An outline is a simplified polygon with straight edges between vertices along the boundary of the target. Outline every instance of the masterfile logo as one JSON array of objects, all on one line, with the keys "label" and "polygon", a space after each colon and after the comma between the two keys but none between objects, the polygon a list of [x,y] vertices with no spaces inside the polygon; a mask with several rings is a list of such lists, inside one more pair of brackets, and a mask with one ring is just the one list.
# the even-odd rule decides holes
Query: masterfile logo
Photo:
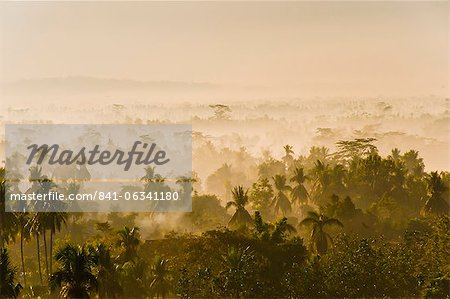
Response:
[{"label": "masterfile logo", "polygon": [[153,211],[191,211],[192,154],[191,125],[181,125],[6,125],[7,206],[7,211],[36,211],[100,212],[119,211],[130,212]]},{"label": "masterfile logo", "polygon": [[[86,150],[86,147],[82,147],[76,154],[71,150],[65,150],[59,151],[60,148],[58,144],[54,144],[50,146],[46,144],[41,145],[33,144],[27,147],[30,151],[26,164],[30,165],[37,156],[37,165],[42,164],[47,155],[49,155],[48,164],[53,165],[57,164],[62,165],[69,165],[73,164],[82,165],[86,164],[91,165],[97,164],[106,165],[116,162],[119,165],[124,165],[124,170],[128,171],[133,163],[133,162],[137,165],[149,165],[153,163],[156,165],[162,165],[167,163],[171,160],[166,157],[166,152],[163,150],[155,150],[156,146],[156,143],[149,144],[139,141],[135,141],[130,151],[127,152],[117,149],[113,153],[108,150],[100,151],[100,145],[96,145],[90,150]],[[146,150],[146,152],[137,150],[142,145],[142,150]],[[135,156],[137,160],[133,160]]]}]

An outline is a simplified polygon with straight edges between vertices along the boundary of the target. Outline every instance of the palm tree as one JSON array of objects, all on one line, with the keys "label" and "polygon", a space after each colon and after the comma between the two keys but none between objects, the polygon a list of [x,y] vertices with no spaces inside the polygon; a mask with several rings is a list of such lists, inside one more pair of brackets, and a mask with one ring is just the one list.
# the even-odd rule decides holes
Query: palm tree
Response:
[{"label": "palm tree", "polygon": [[[39,216],[40,228],[42,229],[44,245],[45,260],[46,270],[48,276],[52,271],[53,245],[53,235],[55,234],[56,230],[59,231],[62,223],[66,224],[67,214],[60,212],[40,212],[36,214],[42,214]],[[37,192],[43,194],[47,194],[57,186],[53,181],[45,176],[40,176],[40,168],[37,175],[39,178],[37,179],[38,183],[38,188]],[[50,251],[50,256],[48,255],[47,248],[46,230],[50,230],[50,243],[49,247]],[[40,201],[35,202],[40,204]],[[29,181],[32,181],[31,177]]]},{"label": "palm tree", "polygon": [[292,164],[294,159],[293,156],[294,152],[293,150],[293,146],[289,145],[285,145],[283,148],[285,152],[285,154],[283,158],[282,158],[285,163],[287,168],[289,168]]},{"label": "palm tree", "polygon": [[[48,275],[50,274],[49,270],[46,233],[48,218],[48,213],[44,212],[39,212],[46,207],[44,206],[47,202],[36,201],[34,203],[36,212],[38,211],[33,219],[33,230],[37,235],[38,233],[36,229],[39,229],[39,235],[41,232],[43,236],[44,246],[44,251],[46,274]],[[35,192],[41,194],[48,194],[56,185],[49,179],[44,175],[41,174],[42,168],[36,166],[30,168],[30,176],[29,180],[33,185],[25,192],[30,193]],[[39,242],[38,238],[37,240],[38,244]]]},{"label": "palm tree", "polygon": [[259,211],[256,211],[254,218],[254,228],[256,237],[261,240],[266,241],[270,241],[274,243],[281,243],[285,238],[287,234],[295,233],[296,229],[292,225],[287,222],[287,218],[285,217],[278,221],[274,223],[268,223],[264,222]]},{"label": "palm tree", "polygon": [[150,293],[152,296],[156,296],[156,298],[165,298],[169,294],[171,290],[171,286],[169,276],[169,272],[167,268],[167,262],[169,261],[158,256],[156,256],[152,269],[152,277],[150,285]]},{"label": "palm tree", "polygon": [[51,213],[47,213],[46,226],[50,231],[50,242],[49,247],[50,255],[49,266],[50,274],[52,271],[53,249],[53,237],[58,230],[58,232],[60,231],[63,224],[65,225],[67,221],[67,213],[63,212],[49,212]]},{"label": "palm tree", "polygon": [[149,271],[148,267],[149,267],[148,263],[144,260],[138,257],[132,261],[125,262],[121,267],[121,283],[126,293],[126,298],[145,298],[148,292],[149,282],[148,275]]},{"label": "palm tree", "polygon": [[[61,188],[63,193],[63,194],[68,197],[72,193],[74,197],[75,196],[80,193],[80,190],[82,186],[81,184],[74,181],[69,181],[65,187]],[[78,212],[82,210],[77,201],[72,201],[67,204],[70,206],[70,210],[75,211],[77,212],[72,213],[71,214],[72,223],[75,223],[75,221],[82,218],[83,214]]]},{"label": "palm tree", "polygon": [[17,298],[22,287],[20,284],[15,282],[16,269],[11,265],[10,261],[9,256],[6,249],[0,249],[0,298]]},{"label": "palm tree", "polygon": [[60,288],[60,296],[64,298],[90,298],[90,293],[97,288],[97,280],[92,270],[97,263],[97,257],[84,246],[77,246],[68,244],[56,252],[55,258],[60,264],[59,269],[51,275],[49,281],[51,289],[54,290],[58,287]]},{"label": "palm tree", "polygon": [[269,240],[270,236],[270,224],[267,223],[263,221],[261,214],[259,211],[255,211],[254,220],[254,224],[255,236],[259,239],[265,241]]},{"label": "palm tree", "polygon": [[139,234],[139,227],[132,227],[131,229],[125,226],[124,228],[118,231],[118,236],[117,245],[121,247],[123,251],[120,256],[121,260],[125,263],[134,259],[137,257],[137,249],[140,243]]},{"label": "palm tree", "polygon": [[99,298],[119,298],[123,293],[122,287],[120,283],[119,274],[119,265],[115,264],[111,256],[110,250],[103,244],[101,244],[91,249],[98,258],[97,274],[98,286],[98,292]]},{"label": "palm tree", "polygon": [[193,183],[197,182],[196,181],[196,178],[187,176],[181,176],[177,178],[176,182],[182,189],[182,193],[185,195],[189,195],[192,193],[193,189]]},{"label": "palm tree", "polygon": [[5,178],[6,173],[4,167],[0,167],[0,249],[3,249],[5,245],[12,239],[13,239],[16,232],[17,227],[16,222],[16,213],[10,213],[6,212],[6,206],[5,208],[6,199],[6,195],[8,191],[8,186],[6,182],[6,176]]},{"label": "palm tree", "polygon": [[285,145],[286,146],[283,146],[284,151],[285,149],[285,156],[294,154],[293,147],[294,146],[289,145]]},{"label": "palm tree", "polygon": [[286,184],[286,176],[282,175],[275,175],[273,178],[276,191],[277,191],[272,201],[271,205],[274,206],[276,214],[277,213],[281,213],[283,216],[290,212],[292,208],[291,203],[288,198],[285,192],[291,192],[292,188]]},{"label": "palm tree", "polygon": [[40,236],[43,231],[43,219],[42,219],[44,215],[43,213],[36,213],[30,220],[29,224],[30,226],[30,233],[35,235],[36,240],[37,252],[37,256],[38,270],[41,284],[43,284],[43,280],[42,273],[41,265],[40,246]]},{"label": "palm tree", "polygon": [[226,209],[231,208],[229,207],[233,206],[237,209],[229,221],[228,226],[232,227],[245,226],[253,222],[252,218],[249,213],[245,208],[249,201],[248,194],[248,190],[244,191],[244,188],[241,186],[235,186],[232,191],[233,200],[226,203]]},{"label": "palm tree", "polygon": [[289,180],[292,182],[296,183],[296,185],[292,190],[292,198],[293,202],[299,201],[300,203],[304,204],[308,201],[309,196],[308,192],[303,184],[310,178],[304,174],[304,169],[302,168],[296,168],[294,171],[294,176]]},{"label": "palm tree", "polygon": [[27,191],[27,193],[36,192],[38,191],[40,187],[40,183],[44,176],[42,174],[42,167],[34,166],[33,166],[29,168],[30,175],[29,178],[29,182],[33,184],[31,186]]},{"label": "palm tree", "polygon": [[26,287],[27,283],[26,282],[26,275],[24,259],[24,255],[23,251],[24,247],[24,240],[28,240],[30,237],[29,220],[29,214],[25,212],[17,212],[16,215],[17,223],[19,227],[20,243],[20,248],[21,262],[23,279],[24,283],[24,287]]},{"label": "palm tree", "polygon": [[144,169],[145,170],[145,174],[142,178],[141,176],[141,181],[142,181],[147,184],[152,183],[154,181],[155,173],[155,167],[154,167],[149,166]]},{"label": "palm tree", "polygon": [[388,159],[392,160],[395,163],[393,164],[398,164],[398,161],[399,163],[401,157],[401,153],[399,149],[398,148],[394,148],[393,150],[392,148],[391,155],[388,156]]},{"label": "palm tree", "polygon": [[289,234],[297,232],[296,231],[295,227],[288,223],[286,217],[283,217],[282,219],[278,221],[273,224],[273,230],[270,237],[271,241],[275,243],[280,243],[284,241],[286,234]]},{"label": "palm tree", "polygon": [[338,220],[334,218],[330,218],[324,215],[313,211],[309,211],[308,216],[300,222],[300,225],[312,225],[311,241],[310,246],[311,250],[316,252],[317,254],[322,255],[326,253],[329,247],[332,243],[332,239],[330,235],[324,231],[324,227],[327,226],[337,225],[338,226],[343,227],[343,224]]},{"label": "palm tree", "polygon": [[[28,224],[30,234],[34,234],[36,238],[37,246],[37,256],[38,268],[41,284],[43,284],[42,271],[41,267],[40,246],[40,237],[41,233],[44,233],[44,241],[45,239],[45,230],[44,226],[45,218],[45,213],[35,213],[35,215],[29,219]],[[38,192],[44,192],[47,190],[42,190],[49,184],[43,185],[40,183],[46,178],[42,174],[42,167],[32,166],[29,170],[30,172],[29,181],[32,185],[25,193]],[[45,256],[47,275],[48,275],[47,251]],[[47,249],[45,246],[45,251]]]},{"label": "palm tree", "polygon": [[104,234],[107,234],[111,232],[112,228],[110,223],[108,222],[110,221],[105,221],[107,222],[97,222],[95,225],[95,229],[99,231]]},{"label": "palm tree", "polygon": [[313,162],[318,160],[323,161],[327,161],[328,157],[330,156],[329,153],[329,149],[325,147],[320,147],[314,146],[310,148],[310,151],[308,159],[309,160]]},{"label": "palm tree", "polygon": [[406,170],[407,168],[408,173],[417,177],[421,177],[424,173],[424,170],[425,166],[422,158],[419,157],[419,152],[415,150],[410,150],[403,155],[402,159],[404,163]]},{"label": "palm tree", "polygon": [[430,195],[423,208],[422,211],[423,214],[435,214],[433,215],[448,214],[449,212],[449,205],[444,198],[444,194],[448,188],[442,179],[440,175],[436,172],[431,172],[431,174],[427,176],[426,180],[427,184],[427,188]]},{"label": "palm tree", "polygon": [[330,172],[331,172],[329,165],[328,165],[318,159],[314,164],[313,168],[310,172],[311,177],[314,183],[311,192],[313,199],[317,201],[318,200],[324,197],[329,186],[331,182],[331,176]]},{"label": "palm tree", "polygon": [[144,169],[145,170],[145,174],[141,179],[145,184],[145,190],[150,190],[154,183],[161,183],[165,182],[165,178],[155,172],[155,167],[154,167],[149,166]]},{"label": "palm tree", "polygon": [[155,172],[155,167],[153,167],[149,166],[145,168],[145,175],[140,179],[144,184],[144,191],[149,192],[163,192],[170,191],[170,188],[165,184],[166,178]]}]

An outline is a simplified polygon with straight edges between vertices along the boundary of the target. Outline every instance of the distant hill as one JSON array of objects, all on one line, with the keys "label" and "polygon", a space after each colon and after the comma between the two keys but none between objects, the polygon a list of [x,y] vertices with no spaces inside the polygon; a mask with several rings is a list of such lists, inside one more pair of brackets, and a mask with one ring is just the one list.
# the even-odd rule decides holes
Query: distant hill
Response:
[{"label": "distant hill", "polygon": [[20,80],[5,84],[1,87],[5,93],[22,94],[51,94],[68,93],[72,94],[87,93],[99,93],[123,91],[128,92],[187,92],[210,91],[218,89],[218,85],[205,82],[160,81],[144,81],[124,79],[105,78],[101,78],[78,76],[72,76],[68,77],[62,77],[35,79],[28,79]]}]

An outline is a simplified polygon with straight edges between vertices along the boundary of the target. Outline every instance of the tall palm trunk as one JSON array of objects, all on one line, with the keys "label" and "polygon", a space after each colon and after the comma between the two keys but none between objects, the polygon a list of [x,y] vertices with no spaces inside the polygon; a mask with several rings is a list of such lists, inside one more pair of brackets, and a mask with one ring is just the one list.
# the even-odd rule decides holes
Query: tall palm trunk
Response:
[{"label": "tall palm trunk", "polygon": [[[3,220],[4,219],[0,219],[0,249],[3,249],[4,247],[3,229]],[[3,217],[3,215],[0,214],[0,217],[4,218]],[[1,205],[0,208],[2,208]],[[0,213],[2,212],[1,210]]]},{"label": "tall palm trunk", "polygon": [[43,233],[44,249],[45,258],[46,274],[48,278],[49,276],[48,259],[47,247],[46,236],[46,231],[44,228]]},{"label": "tall palm trunk", "polygon": [[20,237],[20,250],[21,258],[22,268],[22,272],[24,283],[24,287],[26,287],[26,276],[24,260],[23,247],[23,230],[24,230],[23,226],[21,226]]},{"label": "tall palm trunk", "polygon": [[49,271],[50,275],[52,272],[52,268],[53,252],[53,236],[54,232],[52,229],[50,232],[50,242],[49,246],[50,248],[49,265],[50,273]]},{"label": "tall palm trunk", "polygon": [[42,271],[41,266],[40,249],[40,242],[39,233],[36,233],[37,249],[37,256],[38,268],[40,279],[41,285],[43,285]]}]

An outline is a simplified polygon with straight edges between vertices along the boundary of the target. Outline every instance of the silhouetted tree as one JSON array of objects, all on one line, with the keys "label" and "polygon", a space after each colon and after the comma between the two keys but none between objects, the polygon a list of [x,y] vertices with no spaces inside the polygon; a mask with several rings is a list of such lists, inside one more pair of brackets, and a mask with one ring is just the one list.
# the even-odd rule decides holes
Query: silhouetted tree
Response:
[{"label": "silhouetted tree", "polygon": [[235,186],[232,191],[233,200],[226,203],[226,209],[227,209],[233,206],[237,209],[229,221],[227,226],[234,227],[245,226],[252,223],[252,219],[245,207],[248,203],[249,199],[248,198],[248,190],[244,190],[243,186]]},{"label": "silhouetted tree", "polygon": [[60,296],[64,298],[90,298],[93,293],[97,288],[97,279],[94,274],[94,268],[97,263],[97,257],[84,246],[77,246],[68,244],[56,252],[55,258],[56,258],[60,265],[57,271],[51,274],[49,281],[50,286],[52,290],[60,287]]},{"label": "silhouetted tree", "polygon": [[448,214],[450,211],[448,202],[444,198],[443,194],[448,190],[448,188],[443,181],[440,175],[436,172],[431,172],[431,174],[427,176],[426,181],[427,181],[428,191],[430,195],[426,201],[422,211],[425,215],[430,214],[438,215],[441,214]]},{"label": "silhouetted tree", "polygon": [[286,194],[287,192],[291,192],[292,188],[288,185],[287,184],[287,180],[285,176],[283,175],[277,175],[273,177],[274,184],[276,191],[276,192],[271,204],[274,208],[276,213],[280,213],[284,215],[288,214],[291,210],[292,209],[291,204]]},{"label": "silhouetted tree", "polygon": [[15,277],[17,270],[11,265],[8,253],[6,249],[0,249],[0,298],[17,298],[22,288],[21,284],[16,281]]},{"label": "silhouetted tree", "polygon": [[308,216],[300,222],[300,225],[312,225],[311,240],[311,249],[320,255],[325,254],[332,243],[332,239],[330,235],[323,230],[325,226],[337,225],[338,226],[343,227],[343,224],[338,220],[334,218],[329,218],[326,216],[313,211],[309,211]]}]

